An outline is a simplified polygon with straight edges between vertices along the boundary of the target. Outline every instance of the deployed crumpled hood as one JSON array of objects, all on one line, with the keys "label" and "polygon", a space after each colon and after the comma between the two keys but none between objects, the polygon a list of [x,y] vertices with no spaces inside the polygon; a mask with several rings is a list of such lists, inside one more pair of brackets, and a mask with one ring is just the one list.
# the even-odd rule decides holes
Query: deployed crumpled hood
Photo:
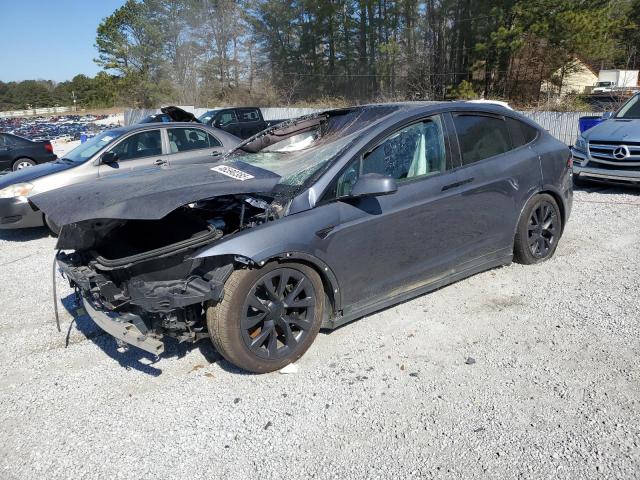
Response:
[{"label": "deployed crumpled hood", "polygon": [[151,220],[160,219],[181,206],[212,197],[224,195],[250,193],[265,193],[271,191],[281,178],[274,173],[239,161],[216,165],[208,164],[142,169],[64,187],[33,196],[29,199],[56,224],[60,226],[96,219],[128,219]]},{"label": "deployed crumpled hood", "polygon": [[72,168],[77,167],[79,163],[68,163],[60,161],[56,161],[37,165],[0,176],[0,189],[4,188],[11,185],[19,183],[30,182],[44,176]]},{"label": "deployed crumpled hood", "polygon": [[588,140],[613,141],[625,141],[640,142],[640,120],[630,119],[611,119],[599,124],[588,130],[584,133],[584,137]]}]

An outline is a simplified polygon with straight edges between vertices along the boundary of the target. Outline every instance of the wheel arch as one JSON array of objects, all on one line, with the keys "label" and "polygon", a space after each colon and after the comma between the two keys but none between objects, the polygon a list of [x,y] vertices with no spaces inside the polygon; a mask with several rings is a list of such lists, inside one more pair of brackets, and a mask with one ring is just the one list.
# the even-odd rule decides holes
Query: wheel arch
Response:
[{"label": "wheel arch", "polygon": [[552,187],[543,187],[542,189],[533,191],[522,204],[514,228],[514,237],[525,209],[532,199],[539,195],[546,194],[552,196],[558,205],[560,210],[561,220],[562,234],[568,219],[566,213],[567,209],[561,194],[557,190]]},{"label": "wheel arch", "polygon": [[[287,251],[289,252],[274,253],[263,255],[250,255],[239,253],[233,253],[227,252],[223,255],[233,257],[235,265],[246,265],[261,268],[272,262],[285,263],[297,263],[305,265],[313,269],[319,275],[323,285],[327,299],[330,302],[331,312],[335,317],[342,308],[341,299],[341,292],[337,278],[332,270],[325,262],[313,255],[304,252],[296,251]],[[199,258],[207,258],[203,256]]]}]

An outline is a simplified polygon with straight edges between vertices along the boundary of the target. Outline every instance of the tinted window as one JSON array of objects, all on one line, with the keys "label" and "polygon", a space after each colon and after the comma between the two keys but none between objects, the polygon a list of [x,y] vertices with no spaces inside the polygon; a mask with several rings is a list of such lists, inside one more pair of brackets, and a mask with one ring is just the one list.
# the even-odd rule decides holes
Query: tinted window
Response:
[{"label": "tinted window", "polygon": [[203,130],[196,128],[176,128],[167,130],[170,148],[170,153],[175,153],[199,149],[221,146],[221,143],[214,137]]},{"label": "tinted window", "polygon": [[234,112],[232,111],[228,111],[222,113],[218,115],[217,119],[218,125],[222,126],[236,122],[236,117]]},{"label": "tinted window", "polygon": [[357,161],[352,163],[338,179],[332,195],[339,197],[349,195],[359,176],[368,173],[378,173],[390,176],[400,182],[436,174],[445,171],[447,167],[444,134],[440,117],[434,117],[428,120],[408,126],[390,136],[374,149]]},{"label": "tinted window", "polygon": [[624,105],[616,115],[615,118],[634,119],[640,119],[640,95],[635,95]]},{"label": "tinted window", "polygon": [[511,142],[508,128],[506,123],[503,119],[495,117],[476,115],[462,114],[458,114],[454,116],[454,121],[459,141],[461,152],[463,165],[469,164],[507,152],[511,149]]},{"label": "tinted window", "polygon": [[135,134],[127,138],[110,150],[117,154],[119,160],[126,160],[140,158],[162,154],[160,130],[152,130]]},{"label": "tinted window", "polygon": [[538,131],[534,128],[518,120],[507,117],[506,120],[511,137],[513,148],[516,148],[527,144],[533,141],[538,136]]}]

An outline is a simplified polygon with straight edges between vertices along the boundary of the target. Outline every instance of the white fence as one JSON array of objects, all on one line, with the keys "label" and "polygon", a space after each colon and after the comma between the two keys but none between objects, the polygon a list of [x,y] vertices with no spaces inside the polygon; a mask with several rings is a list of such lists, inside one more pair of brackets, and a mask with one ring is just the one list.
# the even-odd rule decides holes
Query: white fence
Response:
[{"label": "white fence", "polygon": [[23,117],[29,116],[44,115],[51,115],[72,112],[72,107],[61,107],[39,108],[32,109],[26,110],[20,110],[8,111],[0,112],[0,118]]},{"label": "white fence", "polygon": [[[520,113],[536,122],[540,125],[556,138],[568,145],[572,145],[575,140],[578,133],[578,119],[583,116],[598,116],[602,113],[588,112],[564,112],[542,111],[521,111]],[[265,120],[275,120],[293,118],[321,111],[321,109],[305,108],[273,107],[261,108],[262,113]],[[144,110],[139,109],[125,111],[125,125],[135,124],[147,116],[152,114],[159,113],[160,109]],[[217,107],[205,108],[196,108],[192,106],[182,106],[179,107],[192,112],[197,116],[204,114],[202,113]]]}]

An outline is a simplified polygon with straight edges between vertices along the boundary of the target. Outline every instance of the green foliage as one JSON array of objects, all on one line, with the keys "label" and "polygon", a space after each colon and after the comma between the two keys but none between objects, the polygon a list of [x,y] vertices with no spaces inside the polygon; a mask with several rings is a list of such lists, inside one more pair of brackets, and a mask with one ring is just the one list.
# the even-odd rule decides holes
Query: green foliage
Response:
[{"label": "green foliage", "polygon": [[454,100],[466,100],[477,99],[478,95],[475,91],[471,82],[464,80],[460,84],[455,87],[451,87],[448,89],[447,98]]},{"label": "green foliage", "polygon": [[93,79],[83,75],[78,75],[69,81],[58,83],[46,80],[0,83],[0,111],[9,110],[17,110],[42,107],[65,106],[73,105],[74,95],[76,100],[76,105],[80,108],[94,108],[111,107],[122,103],[118,93],[121,89],[120,79],[101,71]]},{"label": "green foliage", "polygon": [[230,103],[286,104],[313,103],[326,98],[339,98],[352,103],[381,100],[501,97],[514,103],[539,102],[542,83],[554,84],[558,93],[579,59],[594,68],[639,68],[640,0],[292,0],[130,0],[101,22],[96,33],[97,63],[105,69],[93,79],[81,76],[58,85],[43,80],[0,85],[1,105],[68,104],[72,90],[83,105],[111,105],[117,102],[140,107],[155,107],[163,103],[210,105]]}]

